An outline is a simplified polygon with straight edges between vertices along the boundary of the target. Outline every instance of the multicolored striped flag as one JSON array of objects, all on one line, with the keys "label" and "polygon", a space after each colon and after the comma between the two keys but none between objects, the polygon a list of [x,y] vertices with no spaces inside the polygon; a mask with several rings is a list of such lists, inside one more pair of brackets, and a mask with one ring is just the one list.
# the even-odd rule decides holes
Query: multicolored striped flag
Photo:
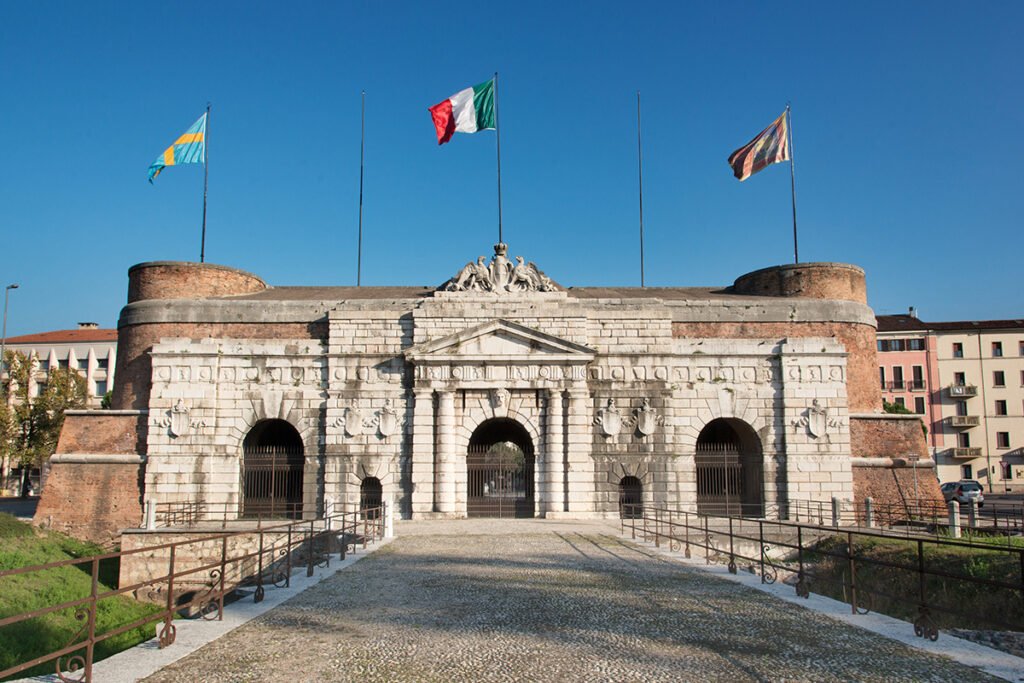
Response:
[{"label": "multicolored striped flag", "polygon": [[442,102],[429,108],[436,129],[439,146],[449,141],[455,132],[472,133],[487,129],[495,129],[496,123],[494,100],[494,78],[488,81],[460,91]]},{"label": "multicolored striped flag", "polygon": [[735,177],[742,181],[768,166],[775,163],[790,160],[789,139],[787,112],[783,112],[777,119],[743,147],[733,152],[728,159],[728,163],[733,169]]},{"label": "multicolored striped flag", "polygon": [[196,163],[205,164],[206,158],[206,145],[205,138],[207,123],[207,116],[205,112],[199,119],[154,161],[149,168],[148,179],[150,183],[168,166]]}]

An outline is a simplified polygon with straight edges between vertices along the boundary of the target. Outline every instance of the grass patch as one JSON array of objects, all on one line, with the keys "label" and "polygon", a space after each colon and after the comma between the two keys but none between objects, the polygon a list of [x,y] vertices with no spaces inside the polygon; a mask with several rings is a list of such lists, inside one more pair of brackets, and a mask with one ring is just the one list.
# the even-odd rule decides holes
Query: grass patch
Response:
[{"label": "grass patch", "polygon": [[[1024,588],[1020,553],[1006,551],[1007,539],[993,539],[989,546],[976,537],[974,546],[923,543],[923,554],[926,577],[924,583],[925,600],[938,627],[975,629],[1004,628],[1024,629],[1024,591],[989,585],[982,581],[998,581]],[[913,622],[919,614],[921,586],[918,564],[918,544],[912,540],[871,537],[854,539],[858,604],[884,614]],[[849,602],[850,575],[845,536],[835,536],[823,540],[805,552],[804,560],[812,576],[811,591]]]},{"label": "grass patch", "polygon": [[[0,619],[91,596],[92,562],[87,562],[0,578]],[[102,554],[104,548],[57,533],[38,530],[5,513],[0,513],[0,571]],[[67,608],[0,628],[0,671],[82,640],[87,632],[76,638],[88,621],[76,619],[74,608]],[[97,602],[96,635],[102,634],[159,611],[157,606],[141,603],[126,595],[117,595]],[[154,625],[148,624],[110,638],[95,645],[95,660],[102,659],[153,637]],[[119,565],[116,557],[99,563],[99,593],[117,588]],[[51,661],[15,675],[20,677],[54,672],[55,663]],[[85,655],[83,649],[71,654]]]}]

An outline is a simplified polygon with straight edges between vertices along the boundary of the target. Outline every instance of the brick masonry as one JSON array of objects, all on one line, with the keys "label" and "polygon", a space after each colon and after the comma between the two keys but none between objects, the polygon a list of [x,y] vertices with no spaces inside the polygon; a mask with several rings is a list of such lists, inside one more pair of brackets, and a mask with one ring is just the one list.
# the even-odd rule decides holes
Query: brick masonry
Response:
[{"label": "brick masonry", "polygon": [[881,507],[903,507],[916,501],[927,504],[944,502],[934,466],[914,467],[914,460],[930,462],[921,420],[915,416],[893,415],[878,415],[851,416],[850,429],[853,458],[890,459],[891,465],[853,466],[854,497],[859,502],[870,496]]}]

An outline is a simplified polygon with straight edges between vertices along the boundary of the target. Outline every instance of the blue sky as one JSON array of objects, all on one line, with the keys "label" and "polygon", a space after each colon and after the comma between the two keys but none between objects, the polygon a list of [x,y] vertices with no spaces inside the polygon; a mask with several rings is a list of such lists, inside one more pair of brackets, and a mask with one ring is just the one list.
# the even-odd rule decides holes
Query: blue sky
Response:
[{"label": "blue sky", "polygon": [[148,260],[198,260],[202,201],[202,167],[168,168],[151,187],[146,181],[147,166],[211,104],[207,261],[250,270],[275,285],[343,285],[356,283],[360,90],[367,90],[363,285],[438,285],[497,241],[494,133],[465,134],[438,148],[427,107],[499,70],[505,242],[563,285],[639,285],[635,92],[643,97],[646,281],[649,286],[726,286],[742,273],[792,260],[789,168],[780,163],[739,184],[724,161],[792,102],[801,260],[854,262],[867,270],[870,303],[880,313],[903,312],[912,304],[930,321],[1024,316],[1020,282],[1023,194],[1016,162],[1024,156],[1021,128],[1024,94],[1018,30],[1024,22],[1024,2],[703,3],[511,2],[462,8],[410,2],[256,3],[49,3],[0,1],[0,71],[6,155],[0,169],[4,281],[22,285],[11,296],[8,335],[67,328],[84,319],[114,326],[125,299],[129,266]]}]

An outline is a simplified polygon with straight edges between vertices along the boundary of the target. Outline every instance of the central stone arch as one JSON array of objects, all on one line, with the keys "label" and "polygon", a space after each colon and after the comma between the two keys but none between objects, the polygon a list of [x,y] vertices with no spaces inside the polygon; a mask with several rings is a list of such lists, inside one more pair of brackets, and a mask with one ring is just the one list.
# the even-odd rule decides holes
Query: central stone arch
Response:
[{"label": "central stone arch", "polygon": [[496,417],[484,421],[472,432],[467,449],[466,466],[467,485],[466,511],[467,517],[505,517],[530,518],[535,516],[535,451],[533,441],[528,430],[516,420],[506,417]]}]

